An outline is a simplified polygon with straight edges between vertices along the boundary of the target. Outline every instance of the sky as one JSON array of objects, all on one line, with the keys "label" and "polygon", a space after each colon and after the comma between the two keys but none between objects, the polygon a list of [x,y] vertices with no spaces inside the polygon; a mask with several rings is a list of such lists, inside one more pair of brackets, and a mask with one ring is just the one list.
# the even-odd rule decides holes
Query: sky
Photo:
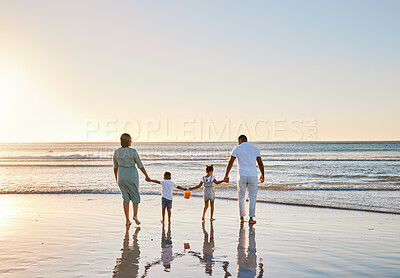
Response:
[{"label": "sky", "polygon": [[48,1],[0,0],[0,142],[117,141],[121,132],[128,132],[138,141],[235,141],[238,134],[247,133],[252,141],[293,141],[400,140],[400,1],[359,1],[280,1],[195,0],[141,1]]}]

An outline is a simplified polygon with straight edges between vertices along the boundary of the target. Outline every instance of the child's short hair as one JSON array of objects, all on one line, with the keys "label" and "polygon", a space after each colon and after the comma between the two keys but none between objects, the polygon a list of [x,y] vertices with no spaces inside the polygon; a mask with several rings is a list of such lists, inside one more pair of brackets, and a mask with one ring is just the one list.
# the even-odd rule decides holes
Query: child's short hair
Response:
[{"label": "child's short hair", "polygon": [[131,140],[131,136],[127,133],[123,133],[120,138],[121,146],[125,148],[130,146],[129,145],[129,144]]},{"label": "child's short hair", "polygon": [[214,170],[213,165],[206,165],[206,172],[208,173]]},{"label": "child's short hair", "polygon": [[167,179],[171,179],[171,173],[167,171],[167,172],[164,173],[164,178]]}]

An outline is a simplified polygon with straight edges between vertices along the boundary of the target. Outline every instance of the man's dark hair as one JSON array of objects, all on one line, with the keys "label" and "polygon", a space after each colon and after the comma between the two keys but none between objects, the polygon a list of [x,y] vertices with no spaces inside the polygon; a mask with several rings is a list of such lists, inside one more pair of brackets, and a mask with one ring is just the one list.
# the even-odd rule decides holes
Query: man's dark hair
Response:
[{"label": "man's dark hair", "polygon": [[209,173],[214,170],[213,165],[206,165],[206,172]]},{"label": "man's dark hair", "polygon": [[129,144],[131,140],[131,136],[127,133],[123,133],[120,138],[121,146],[125,148],[130,146],[129,145]]},{"label": "man's dark hair", "polygon": [[242,136],[241,134],[238,138],[238,141],[247,142],[247,137],[246,136],[242,134]]},{"label": "man's dark hair", "polygon": [[165,172],[164,174],[164,178],[167,179],[171,179],[171,173],[169,172]]}]

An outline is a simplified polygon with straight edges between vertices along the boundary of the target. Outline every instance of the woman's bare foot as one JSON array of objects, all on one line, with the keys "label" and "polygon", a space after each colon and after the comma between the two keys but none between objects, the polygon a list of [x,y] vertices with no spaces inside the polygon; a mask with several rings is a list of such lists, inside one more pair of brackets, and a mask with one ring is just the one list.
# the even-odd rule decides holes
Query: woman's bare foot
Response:
[{"label": "woman's bare foot", "polygon": [[244,217],[240,217],[240,223],[243,224],[244,222]]},{"label": "woman's bare foot", "polygon": [[161,223],[164,224],[164,220],[160,220]]},{"label": "woman's bare foot", "polygon": [[136,225],[140,225],[141,223],[137,217],[133,217],[134,222],[135,220]]},{"label": "woman's bare foot", "polygon": [[215,218],[210,218],[210,220],[211,222],[215,220]]},{"label": "woman's bare foot", "polygon": [[128,226],[132,224],[128,219],[126,222],[126,226]]}]

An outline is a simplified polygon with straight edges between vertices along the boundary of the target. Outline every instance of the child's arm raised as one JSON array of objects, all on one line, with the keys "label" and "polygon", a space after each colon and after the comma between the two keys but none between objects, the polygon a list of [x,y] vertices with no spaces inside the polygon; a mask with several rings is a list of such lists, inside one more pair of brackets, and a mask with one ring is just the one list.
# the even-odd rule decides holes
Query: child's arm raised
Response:
[{"label": "child's arm raised", "polygon": [[203,181],[199,181],[201,182],[196,186],[192,187],[189,187],[189,189],[190,191],[201,187],[203,185]]},{"label": "child's arm raised", "polygon": [[225,180],[221,180],[219,181],[214,178],[213,182],[216,184],[219,184],[225,182]]},{"label": "child's arm raised", "polygon": [[154,180],[150,179],[149,182],[151,182],[161,184],[161,182],[157,180]]}]

